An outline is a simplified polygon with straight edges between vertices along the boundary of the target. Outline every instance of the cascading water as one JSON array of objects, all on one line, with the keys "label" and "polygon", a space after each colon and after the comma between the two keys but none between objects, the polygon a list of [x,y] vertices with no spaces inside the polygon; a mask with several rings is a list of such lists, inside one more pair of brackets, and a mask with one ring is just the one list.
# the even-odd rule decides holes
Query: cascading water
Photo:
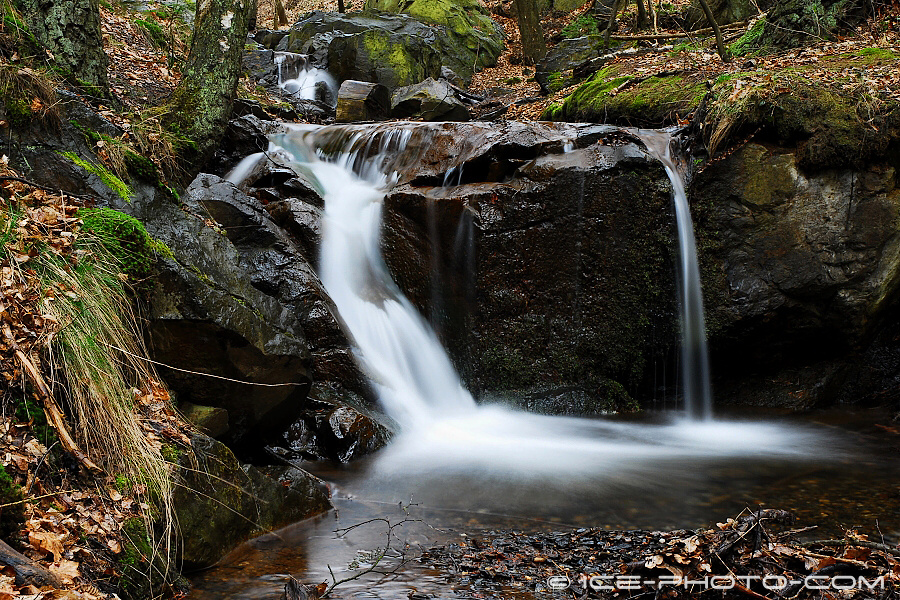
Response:
[{"label": "cascading water", "polygon": [[[306,55],[287,52],[275,52],[273,61],[277,66],[278,79],[277,83],[280,88],[303,99],[310,100],[316,100],[323,96],[327,98],[332,105],[336,99],[337,85],[333,77],[325,70],[310,65]],[[325,86],[325,93],[320,92],[318,87]]]},{"label": "cascading water", "polygon": [[[356,347],[359,360],[374,383],[385,411],[399,423],[401,431],[373,465],[379,482],[389,481],[392,475],[409,482],[409,475],[492,473],[516,480],[538,477],[579,476],[590,478],[618,473],[618,482],[627,479],[640,485],[650,483],[664,462],[673,473],[682,464],[687,470],[691,458],[759,455],[806,456],[815,436],[807,430],[763,423],[673,419],[648,424],[534,415],[496,406],[478,406],[464,387],[433,331],[393,282],[379,249],[383,196],[406,161],[417,160],[422,154],[422,144],[427,144],[427,125],[402,124],[317,127],[305,125],[272,140],[290,156],[291,164],[319,187],[325,202],[320,275]],[[433,494],[440,486],[429,486]]]},{"label": "cascading water", "polygon": [[712,398],[702,293],[694,230],[684,184],[671,154],[672,138],[668,133],[661,131],[641,131],[640,136],[647,148],[663,165],[672,185],[679,242],[679,256],[678,281],[681,330],[681,371],[686,411],[689,417],[696,419],[710,419],[712,415]]}]

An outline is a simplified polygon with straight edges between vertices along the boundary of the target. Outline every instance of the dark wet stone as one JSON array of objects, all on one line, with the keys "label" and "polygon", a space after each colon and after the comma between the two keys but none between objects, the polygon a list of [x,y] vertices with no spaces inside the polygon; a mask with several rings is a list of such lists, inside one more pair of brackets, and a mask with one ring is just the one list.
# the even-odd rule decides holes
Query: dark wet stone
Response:
[{"label": "dark wet stone", "polygon": [[452,88],[447,82],[430,78],[415,85],[399,88],[393,92],[391,116],[395,118],[416,118],[428,121],[467,121],[472,119],[468,109]]},{"label": "dark wet stone", "polygon": [[173,505],[182,540],[181,561],[185,570],[194,570],[212,566],[239,543],[254,536],[323,512],[331,508],[328,489],[320,480],[298,469],[293,470],[291,486],[286,486],[268,477],[255,467],[240,464],[229,449],[220,442],[198,434],[192,438],[193,452],[185,452],[179,460],[180,485],[176,486],[173,499]]}]

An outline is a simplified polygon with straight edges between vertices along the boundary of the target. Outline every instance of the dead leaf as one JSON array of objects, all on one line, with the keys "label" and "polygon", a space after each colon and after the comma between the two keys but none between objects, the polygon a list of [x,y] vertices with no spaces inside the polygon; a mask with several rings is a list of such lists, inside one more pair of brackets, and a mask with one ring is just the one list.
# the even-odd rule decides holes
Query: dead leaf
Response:
[{"label": "dead leaf", "polygon": [[57,563],[51,564],[49,568],[50,571],[58,576],[67,584],[72,584],[76,578],[80,577],[79,567],[79,563],[69,560],[62,560]]},{"label": "dead leaf", "polygon": [[64,549],[63,542],[67,536],[65,534],[61,534],[39,531],[31,531],[28,538],[31,545],[41,551],[52,554],[54,558],[54,562],[60,562]]}]

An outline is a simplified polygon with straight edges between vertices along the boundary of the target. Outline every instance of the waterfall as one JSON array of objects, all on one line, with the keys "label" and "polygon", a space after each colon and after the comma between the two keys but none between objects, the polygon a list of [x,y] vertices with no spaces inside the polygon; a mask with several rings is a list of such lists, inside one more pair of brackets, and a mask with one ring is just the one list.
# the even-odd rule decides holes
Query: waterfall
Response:
[{"label": "waterfall", "polygon": [[672,184],[679,243],[678,282],[681,335],[681,371],[686,411],[689,417],[696,419],[710,419],[712,415],[712,396],[709,375],[709,367],[702,293],[693,225],[683,180],[677,169],[671,154],[672,137],[663,131],[640,131],[640,137],[646,145],[649,152],[661,161]]},{"label": "waterfall", "polygon": [[375,385],[386,412],[404,427],[415,428],[440,416],[475,410],[475,401],[464,388],[437,336],[395,284],[381,255],[380,236],[384,190],[396,177],[390,170],[392,160],[403,154],[412,132],[407,126],[388,128],[344,128],[348,135],[344,143],[315,131],[303,130],[282,137],[280,143],[322,187],[325,203],[320,272],[323,283],[353,339],[359,359]]},{"label": "waterfall", "polygon": [[[689,468],[691,458],[763,455],[805,457],[822,437],[802,429],[774,424],[668,418],[648,424],[537,415],[489,405],[477,405],[462,384],[437,336],[393,281],[379,249],[384,195],[405,165],[420,159],[430,139],[428,127],[409,122],[371,125],[295,126],[289,133],[272,136],[273,148],[288,158],[289,165],[309,178],[325,200],[320,276],[353,343],[358,360],[375,387],[384,410],[400,425],[401,430],[372,466],[372,480],[385,483],[397,477],[410,484],[410,476],[450,473],[472,476],[483,473],[520,479],[590,477],[615,474],[618,478],[652,486],[661,467],[670,473]],[[436,486],[422,478],[433,494],[456,493],[450,480]],[[464,230],[456,236],[460,247],[470,246],[473,232]],[[401,494],[409,491],[399,484],[391,489]],[[702,314],[694,331],[702,331]],[[471,246],[464,253],[471,261]]]},{"label": "waterfall", "polygon": [[279,51],[274,54],[274,63],[276,64],[278,77],[277,84],[280,88],[303,99],[310,100],[316,100],[324,94],[317,91],[320,86],[325,86],[327,90],[324,95],[332,105],[336,102],[337,92],[337,84],[334,78],[325,70],[310,66],[307,55]]}]

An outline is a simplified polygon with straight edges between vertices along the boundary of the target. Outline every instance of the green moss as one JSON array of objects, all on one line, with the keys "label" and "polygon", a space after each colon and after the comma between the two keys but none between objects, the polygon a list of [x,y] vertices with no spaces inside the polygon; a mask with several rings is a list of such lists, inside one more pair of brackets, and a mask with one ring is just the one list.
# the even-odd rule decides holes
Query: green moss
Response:
[{"label": "green moss", "polygon": [[72,152],[62,152],[61,155],[65,157],[78,166],[100,178],[103,183],[111,190],[117,194],[123,201],[130,203],[132,194],[132,191],[127,184],[104,167],[87,161]]},{"label": "green moss", "polygon": [[157,583],[158,576],[158,570],[153,563],[159,562],[159,558],[154,553],[151,537],[143,520],[136,517],[127,520],[121,530],[123,535],[122,550],[117,556],[121,576],[119,580],[120,594],[127,598],[140,598],[151,597],[151,583]]},{"label": "green moss", "polygon": [[120,264],[123,271],[133,279],[139,281],[147,279],[151,273],[155,247],[143,224],[132,217],[108,208],[81,208],[76,215],[83,220],[83,230],[90,233],[100,241]]},{"label": "green moss", "polygon": [[765,27],[765,19],[761,18],[755,22],[753,26],[742,36],[728,47],[733,56],[741,56],[754,55],[763,53],[765,49],[760,46],[760,40]]},{"label": "green moss", "polygon": [[4,467],[0,463],[0,506],[4,506],[0,510],[0,535],[4,539],[10,539],[13,535],[17,534],[25,520],[23,496],[22,488],[15,483]]},{"label": "green moss", "polygon": [[557,71],[550,73],[547,77],[547,88],[549,92],[553,93],[575,82],[571,79],[572,72],[567,70],[566,74]]},{"label": "green moss", "polygon": [[159,48],[168,48],[168,42],[165,33],[158,23],[141,19],[135,19],[134,23],[146,31],[152,43]]},{"label": "green moss", "polygon": [[588,14],[584,14],[572,22],[567,25],[562,29],[561,33],[564,38],[575,38],[587,35],[598,35],[600,32],[597,20],[593,15]]},{"label": "green moss", "polygon": [[806,82],[802,72],[782,72],[763,78],[738,78],[717,83],[713,88],[714,99],[709,108],[707,134],[708,144],[713,152],[718,152],[749,132],[787,147],[796,146],[800,166],[811,169],[830,168],[852,165],[860,166],[885,154],[900,137],[900,103],[873,98],[862,90],[855,95],[836,91]]},{"label": "green moss", "polygon": [[162,455],[165,460],[171,463],[178,463],[180,459],[184,452],[178,447],[172,444],[164,444],[161,450]]},{"label": "green moss", "polygon": [[45,413],[42,407],[33,400],[24,396],[15,406],[15,417],[21,422],[32,422],[31,431],[42,444],[49,447],[57,440],[57,435],[55,429],[47,422]]},{"label": "green moss", "polygon": [[700,81],[689,80],[679,75],[652,77],[629,84],[634,78],[629,75],[619,75],[616,66],[601,69],[574,91],[564,102],[561,109],[546,110],[542,118],[555,120],[586,121],[647,126],[659,126],[672,123],[693,110],[700,102],[706,92],[705,84]]},{"label": "green moss", "polygon": [[374,63],[387,65],[396,75],[398,85],[409,85],[418,81],[423,74],[417,60],[408,51],[403,44],[390,44],[390,36],[388,32],[378,29],[373,29],[363,33],[363,44],[366,51]]},{"label": "green moss", "polygon": [[114,484],[116,488],[119,492],[124,492],[129,489],[133,487],[133,483],[130,478],[123,474],[120,474],[115,477]]}]

